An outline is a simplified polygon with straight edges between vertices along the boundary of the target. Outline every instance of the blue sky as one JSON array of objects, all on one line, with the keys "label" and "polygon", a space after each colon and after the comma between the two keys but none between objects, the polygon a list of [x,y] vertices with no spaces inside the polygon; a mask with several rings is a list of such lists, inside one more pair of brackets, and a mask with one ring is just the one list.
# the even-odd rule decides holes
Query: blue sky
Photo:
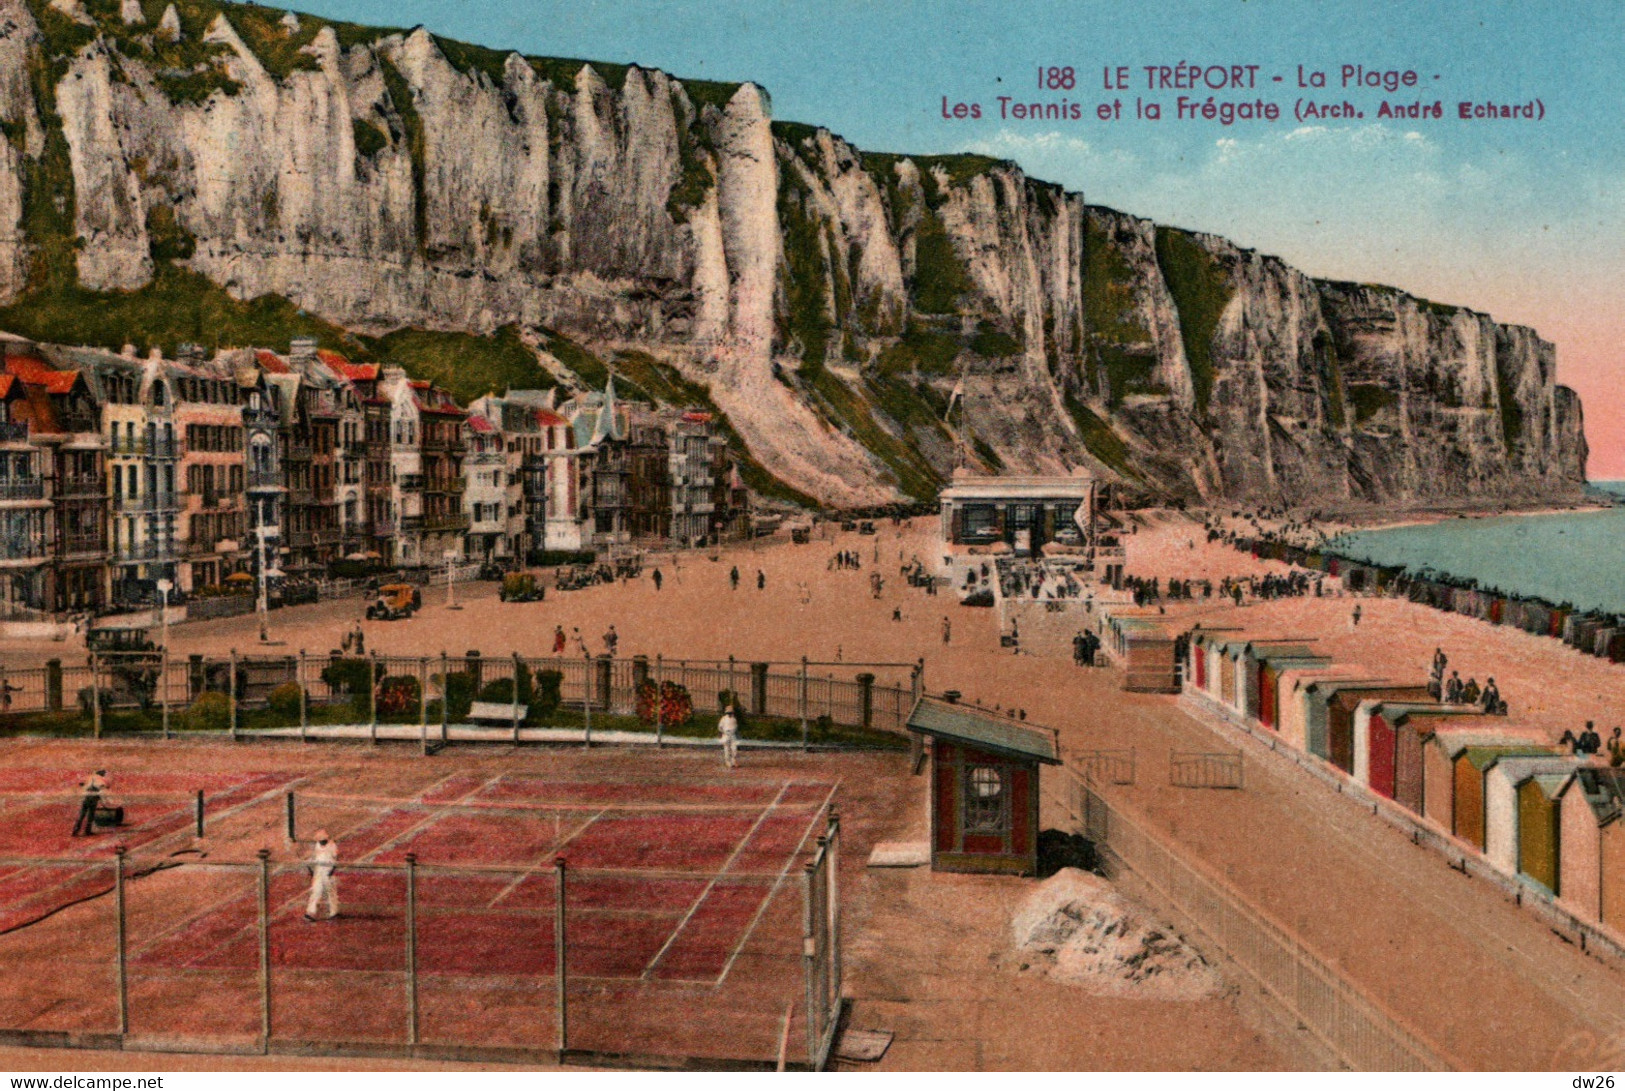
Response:
[{"label": "blue sky", "polygon": [[[621,0],[306,0],[295,5],[333,17],[394,26],[423,24],[440,34],[523,52],[640,63],[682,76],[759,82],[771,93],[775,117],[824,125],[864,148],[909,152],[979,151],[1019,161],[1031,174],[1082,190],[1089,200],[1174,224],[1211,231],[1285,258],[1312,275],[1386,283],[1535,327],[1559,348],[1559,375],[1586,399],[1593,476],[1625,477],[1625,125],[1625,2],[1598,0],[1563,3],[1208,0],[1144,5],[1092,0],[946,3],[840,0],[817,4],[709,0],[700,4]],[[1217,92],[1219,98],[1276,101],[1287,114],[1276,123],[1098,121],[1094,108],[1110,98],[1158,98],[1169,115],[1179,91],[1146,92],[1143,65],[1259,64],[1260,89]],[[1320,101],[1353,100],[1368,116],[1300,123],[1290,117],[1299,65],[1326,71],[1332,84]],[[1345,96],[1336,85],[1342,64],[1418,72],[1418,88],[1388,96],[1374,90]],[[1022,101],[1072,99],[1086,109],[1081,122],[998,120],[1000,94]],[[1546,110],[1542,121],[1460,121],[1454,116],[1458,100],[1522,102],[1538,98]],[[1443,102],[1445,120],[1377,121],[1373,113],[1382,99],[1412,100]],[[1074,67],[1073,91],[1036,92],[1037,69],[1045,65]],[[982,105],[982,120],[943,120],[942,97]],[[1132,90],[1108,93],[1101,78],[1105,66],[1130,65]]]}]

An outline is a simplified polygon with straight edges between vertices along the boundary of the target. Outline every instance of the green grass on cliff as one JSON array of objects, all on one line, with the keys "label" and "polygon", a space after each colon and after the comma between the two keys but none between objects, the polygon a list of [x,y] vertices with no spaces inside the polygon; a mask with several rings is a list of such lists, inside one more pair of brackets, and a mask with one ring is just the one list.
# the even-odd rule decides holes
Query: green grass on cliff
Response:
[{"label": "green grass on cliff", "polygon": [[867,401],[831,372],[820,368],[815,372],[802,374],[808,389],[825,408],[830,417],[844,427],[859,444],[879,458],[891,473],[899,489],[912,498],[926,502],[935,499],[944,479],[920,454],[914,447],[889,431],[877,420]]},{"label": "green grass on cliff", "polygon": [[1158,226],[1155,231],[1155,246],[1158,262],[1178,313],[1187,360],[1190,367],[1198,417],[1206,413],[1215,375],[1212,353],[1212,342],[1223,312],[1234,291],[1217,260],[1188,233],[1178,229]]},{"label": "green grass on cliff", "polygon": [[1128,480],[1136,480],[1140,477],[1133,467],[1128,446],[1107,421],[1099,416],[1069,392],[1064,397],[1066,407],[1080,431],[1085,447],[1093,457]]},{"label": "green grass on cliff", "polygon": [[13,304],[0,308],[0,329],[45,342],[92,345],[117,350],[127,342],[143,352],[156,347],[171,355],[179,343],[188,342],[208,347],[261,346],[284,351],[293,338],[314,337],[322,346],[364,358],[366,346],[343,329],[308,315],[280,296],[264,296],[248,301],[237,300],[199,273],[161,263],[151,284],[132,292],[93,292],[76,285],[58,285],[28,292]]},{"label": "green grass on cliff", "polygon": [[403,366],[415,378],[430,380],[451,392],[463,405],[487,393],[500,393],[508,389],[545,389],[557,385],[556,379],[538,361],[534,352],[521,340],[517,326],[509,325],[488,336],[410,328],[398,330],[379,338],[362,338],[370,358]]}]

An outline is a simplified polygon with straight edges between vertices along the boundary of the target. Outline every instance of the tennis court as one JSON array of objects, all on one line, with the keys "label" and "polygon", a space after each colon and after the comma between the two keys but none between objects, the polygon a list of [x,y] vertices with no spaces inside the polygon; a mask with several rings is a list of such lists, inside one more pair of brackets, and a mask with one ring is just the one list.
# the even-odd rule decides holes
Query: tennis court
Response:
[{"label": "tennis court", "polygon": [[[86,1021],[146,1046],[523,1059],[552,1054],[587,1060],[706,1065],[806,1064],[809,1045],[827,1037],[836,990],[834,864],[824,859],[839,782],[815,776],[758,779],[557,777],[485,770],[448,772],[412,793],[358,792],[315,776],[240,775],[204,787],[212,842],[235,838],[236,852],[173,851],[192,843],[193,799],[158,773],[146,788],[176,788],[172,804],[113,836],[68,838],[77,799],[71,780],[29,786],[49,799],[0,798],[6,816],[19,807],[30,828],[63,830],[35,860],[13,859],[0,884],[18,883],[16,907],[0,902],[18,921],[56,896],[91,921],[74,1018],[55,1010],[26,1017],[29,1028],[84,1031]],[[307,920],[310,838],[320,828],[339,843],[338,917]],[[115,840],[128,846],[122,881],[109,858]],[[275,845],[261,857],[242,845]]]}]

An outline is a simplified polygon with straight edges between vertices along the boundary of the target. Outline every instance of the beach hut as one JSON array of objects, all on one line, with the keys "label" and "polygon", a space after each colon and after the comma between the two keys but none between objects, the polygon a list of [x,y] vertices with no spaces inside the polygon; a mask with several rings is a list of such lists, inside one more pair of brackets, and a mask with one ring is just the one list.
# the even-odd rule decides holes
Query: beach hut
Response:
[{"label": "beach hut", "polygon": [[[1362,668],[1352,665],[1341,665],[1334,662],[1328,665],[1283,670],[1278,681],[1277,731],[1284,742],[1302,751],[1308,751],[1309,724],[1312,713],[1313,696],[1312,689],[1316,684],[1341,681],[1357,681],[1365,678]],[[1319,707],[1324,713],[1324,703]],[[1323,714],[1320,723],[1324,724]]]},{"label": "beach hut", "polygon": [[1625,805],[1625,769],[1586,765],[1579,767],[1558,793],[1559,823],[1558,897],[1578,915],[1618,929],[1625,925],[1625,831],[1625,824],[1620,821]]},{"label": "beach hut", "polygon": [[1041,764],[1060,764],[1058,741],[1053,731],[1041,730],[971,708],[935,698],[921,698],[908,718],[907,728],[929,740],[931,760],[930,801],[933,870],[1030,875],[1036,873]]},{"label": "beach hut", "polygon": [[1362,703],[1385,700],[1424,702],[1432,699],[1426,685],[1402,685],[1378,683],[1370,686],[1356,683],[1346,686],[1336,686],[1327,703],[1327,732],[1323,757],[1336,767],[1352,775],[1355,769],[1356,715]]},{"label": "beach hut", "polygon": [[1445,832],[1456,834],[1457,761],[1468,748],[1476,747],[1543,748],[1543,738],[1533,729],[1510,728],[1500,716],[1501,724],[1481,725],[1466,717],[1449,720],[1450,726],[1437,725],[1423,747],[1422,815]]},{"label": "beach hut", "polygon": [[1117,618],[1112,619],[1125,674],[1123,688],[1131,692],[1179,693],[1176,649],[1177,635],[1170,627],[1139,617]]},{"label": "beach hut", "polygon": [[1459,751],[1452,762],[1453,803],[1451,833],[1459,839],[1480,850],[1484,850],[1486,837],[1485,791],[1484,781],[1487,769],[1503,756],[1550,756],[1556,751],[1551,747],[1520,740],[1511,742],[1496,742],[1468,746]]},{"label": "beach hut", "polygon": [[1544,754],[1502,754],[1487,763],[1482,776],[1484,827],[1483,851],[1493,865],[1510,876],[1518,873],[1518,785],[1535,773],[1568,772],[1578,763],[1572,755]]},{"label": "beach hut", "polygon": [[[1394,782],[1393,798],[1415,814],[1425,817],[1429,804],[1429,755],[1434,748],[1430,745],[1439,730],[1474,731],[1481,737],[1506,727],[1506,717],[1485,715],[1477,706],[1434,704],[1413,704],[1402,709],[1395,705],[1389,719],[1395,735]],[[1449,767],[1447,762],[1440,766],[1432,785],[1434,794],[1450,795]],[[1450,829],[1447,820],[1442,828]],[[1529,741],[1536,741],[1532,733]]]},{"label": "beach hut", "polygon": [[1296,670],[1323,669],[1331,664],[1331,658],[1323,655],[1304,654],[1288,651],[1267,651],[1259,656],[1258,723],[1266,729],[1279,730],[1282,701],[1281,683],[1283,674]]},{"label": "beach hut", "polygon": [[1329,703],[1340,687],[1356,685],[1377,686],[1394,684],[1385,679],[1367,677],[1363,678],[1339,678],[1317,679],[1304,686],[1305,741],[1304,750],[1325,760],[1328,754],[1329,716]]},{"label": "beach hut", "polygon": [[1220,688],[1220,661],[1228,634],[1236,631],[1231,629],[1209,629],[1198,626],[1190,633],[1189,650],[1190,661],[1186,674],[1186,686],[1217,700]]},{"label": "beach hut", "polygon": [[1516,873],[1534,883],[1552,896],[1559,895],[1561,852],[1559,794],[1572,778],[1579,763],[1577,759],[1569,758],[1566,768],[1533,772],[1520,778],[1514,788],[1516,799]]},{"label": "beach hut", "polygon": [[1395,798],[1398,757],[1398,731],[1395,720],[1414,709],[1434,706],[1432,701],[1419,702],[1385,701],[1363,702],[1356,714],[1354,779],[1386,798]]},{"label": "beach hut", "polygon": [[1258,722],[1259,716],[1265,657],[1273,655],[1310,658],[1315,654],[1306,641],[1296,638],[1248,640],[1240,649],[1237,710],[1249,721]]}]

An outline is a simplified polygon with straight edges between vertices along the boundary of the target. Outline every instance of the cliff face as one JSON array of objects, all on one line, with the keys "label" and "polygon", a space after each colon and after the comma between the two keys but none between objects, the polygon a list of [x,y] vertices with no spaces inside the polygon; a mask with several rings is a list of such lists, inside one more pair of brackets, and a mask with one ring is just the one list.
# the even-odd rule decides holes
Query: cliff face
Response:
[{"label": "cliff face", "polygon": [[406,326],[487,332],[508,324],[656,354],[708,388],[760,462],[780,478],[828,503],[857,504],[930,493],[962,455],[990,470],[1053,471],[1080,464],[1149,491],[1188,497],[1295,501],[1553,495],[1583,480],[1584,442],[1577,399],[1553,382],[1553,349],[1532,333],[1385,289],[1316,282],[1272,258],[1110,211],[988,159],[864,154],[824,130],[772,123],[766,93],[752,85],[686,84],[661,72],[505,55],[412,32],[381,32],[207,0],[0,1],[0,302],[74,282],[96,291],[139,289],[165,261],[188,265],[244,300],[274,293],[344,327],[375,333]]}]

